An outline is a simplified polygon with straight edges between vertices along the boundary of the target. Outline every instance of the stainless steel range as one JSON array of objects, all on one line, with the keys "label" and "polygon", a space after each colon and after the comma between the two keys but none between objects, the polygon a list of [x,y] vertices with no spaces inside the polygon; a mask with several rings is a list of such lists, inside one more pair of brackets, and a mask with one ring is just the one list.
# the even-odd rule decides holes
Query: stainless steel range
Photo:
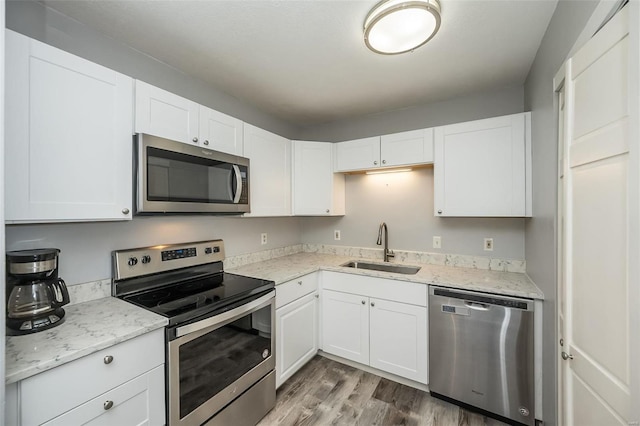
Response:
[{"label": "stainless steel range", "polygon": [[167,425],[255,425],[275,404],[275,334],[273,329],[275,312],[275,295],[274,282],[227,273],[223,271],[224,245],[222,239],[203,242],[157,246],[117,251],[113,251],[113,295],[117,297],[168,318],[169,323],[166,329],[166,367]]}]

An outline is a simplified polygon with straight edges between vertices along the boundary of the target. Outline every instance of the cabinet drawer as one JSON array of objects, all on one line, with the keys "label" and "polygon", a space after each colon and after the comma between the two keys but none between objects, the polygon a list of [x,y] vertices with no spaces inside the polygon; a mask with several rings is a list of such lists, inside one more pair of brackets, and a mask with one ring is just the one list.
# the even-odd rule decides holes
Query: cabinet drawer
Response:
[{"label": "cabinet drawer", "polygon": [[79,406],[44,424],[46,426],[89,425],[161,425],[165,423],[164,412],[164,367],[156,367],[155,369],[115,388]]},{"label": "cabinet drawer", "polygon": [[323,271],[323,289],[331,290],[360,295],[420,306],[427,306],[427,293],[428,287],[426,284],[360,275],[327,271]]},{"label": "cabinet drawer", "polygon": [[312,273],[276,286],[276,309],[300,298],[312,292],[317,290],[318,284],[318,273]]},{"label": "cabinet drawer", "polygon": [[[61,414],[156,367],[164,364],[164,329],[160,329],[76,360],[24,380],[20,384],[21,408],[21,417],[24,425],[40,424]],[[112,361],[107,364],[105,357],[112,357]]]}]

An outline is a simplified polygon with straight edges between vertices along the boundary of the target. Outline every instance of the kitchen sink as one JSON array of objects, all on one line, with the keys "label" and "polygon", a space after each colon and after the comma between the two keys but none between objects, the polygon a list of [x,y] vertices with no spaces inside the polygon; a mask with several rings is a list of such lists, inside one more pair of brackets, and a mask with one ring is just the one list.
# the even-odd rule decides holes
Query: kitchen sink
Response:
[{"label": "kitchen sink", "polygon": [[340,265],[346,267],[361,269],[365,269],[403,274],[410,275],[416,274],[422,267],[388,264],[384,264],[365,262],[355,261],[351,261]]}]

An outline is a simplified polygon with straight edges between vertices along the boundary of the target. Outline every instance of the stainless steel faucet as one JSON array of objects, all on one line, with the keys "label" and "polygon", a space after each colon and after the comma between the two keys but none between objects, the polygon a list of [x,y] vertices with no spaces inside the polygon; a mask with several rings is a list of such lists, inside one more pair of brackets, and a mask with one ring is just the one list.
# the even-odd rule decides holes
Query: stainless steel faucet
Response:
[{"label": "stainless steel faucet", "polygon": [[382,222],[379,227],[378,237],[376,245],[382,245],[382,233],[384,227],[384,262],[389,262],[389,258],[395,257],[393,251],[388,249],[388,229],[386,223]]}]

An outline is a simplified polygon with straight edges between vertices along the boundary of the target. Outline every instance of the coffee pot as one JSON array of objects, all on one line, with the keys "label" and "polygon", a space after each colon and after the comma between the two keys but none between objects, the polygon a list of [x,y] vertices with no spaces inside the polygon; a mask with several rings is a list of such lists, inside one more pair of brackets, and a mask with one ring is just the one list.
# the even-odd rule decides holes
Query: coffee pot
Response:
[{"label": "coffee pot", "polygon": [[63,279],[58,277],[58,256],[61,250],[54,248],[14,251],[7,252],[6,256],[7,276],[7,334],[12,335],[28,334],[42,331],[61,324],[64,320],[65,311],[61,307],[69,303],[69,294]]}]

